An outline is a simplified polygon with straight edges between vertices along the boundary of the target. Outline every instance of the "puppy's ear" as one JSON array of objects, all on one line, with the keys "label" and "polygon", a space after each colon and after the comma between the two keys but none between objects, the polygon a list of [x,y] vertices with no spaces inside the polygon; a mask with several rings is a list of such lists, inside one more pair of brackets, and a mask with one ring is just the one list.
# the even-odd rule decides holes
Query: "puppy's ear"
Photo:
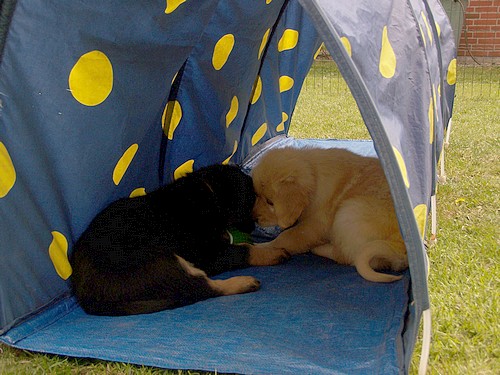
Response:
[{"label": "puppy's ear", "polygon": [[310,201],[310,190],[303,186],[302,185],[301,180],[294,176],[288,176],[280,181],[279,182],[278,192],[279,198],[275,202],[274,207],[279,227],[285,229],[294,225]]}]

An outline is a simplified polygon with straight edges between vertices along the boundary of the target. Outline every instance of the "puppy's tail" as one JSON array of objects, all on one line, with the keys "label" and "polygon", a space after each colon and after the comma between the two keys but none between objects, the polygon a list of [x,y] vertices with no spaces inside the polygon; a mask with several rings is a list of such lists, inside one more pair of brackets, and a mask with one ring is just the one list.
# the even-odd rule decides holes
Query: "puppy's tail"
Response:
[{"label": "puppy's tail", "polygon": [[368,281],[383,283],[393,282],[401,279],[402,275],[393,275],[375,271],[371,264],[376,258],[382,264],[387,265],[387,268],[399,271],[407,267],[407,260],[406,255],[399,252],[390,245],[388,241],[378,240],[380,241],[373,241],[365,245],[358,258],[356,259],[354,264],[359,274]]}]

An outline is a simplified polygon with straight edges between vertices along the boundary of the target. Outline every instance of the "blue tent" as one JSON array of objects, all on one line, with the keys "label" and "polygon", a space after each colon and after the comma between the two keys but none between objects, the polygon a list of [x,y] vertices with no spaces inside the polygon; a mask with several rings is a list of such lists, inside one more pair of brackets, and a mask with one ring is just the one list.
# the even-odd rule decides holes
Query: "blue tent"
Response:
[{"label": "blue tent", "polygon": [[[12,346],[35,351],[164,367],[247,373],[407,373],[422,316],[429,314],[424,236],[430,203],[436,189],[437,165],[452,110],[456,67],[454,37],[447,17],[438,0],[374,1],[282,0],[226,1],[205,0],[121,1],[7,0],[1,2],[0,31],[0,340]],[[90,221],[103,207],[120,197],[144,194],[196,168],[215,163],[236,163],[251,168],[259,154],[270,148],[289,144],[348,148],[360,153],[378,155],[388,179],[411,266],[402,281],[382,286],[364,281],[353,269],[311,256],[298,256],[285,265],[231,272],[258,276],[264,285],[260,292],[210,300],[183,308],[144,316],[98,317],[85,315],[70,294],[68,252]],[[294,140],[287,135],[302,84],[322,41],[326,45],[353,94],[373,142],[322,140]],[[428,336],[429,325],[426,319],[424,336]]]}]

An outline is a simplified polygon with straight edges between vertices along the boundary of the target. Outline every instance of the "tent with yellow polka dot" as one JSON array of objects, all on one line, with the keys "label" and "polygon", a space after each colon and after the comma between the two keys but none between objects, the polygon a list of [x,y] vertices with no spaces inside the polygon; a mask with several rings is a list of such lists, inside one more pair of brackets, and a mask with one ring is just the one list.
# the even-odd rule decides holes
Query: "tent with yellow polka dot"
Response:
[{"label": "tent with yellow polka dot", "polygon": [[[360,373],[407,374],[422,320],[424,328],[423,369],[428,348],[430,307],[427,288],[427,263],[423,237],[437,182],[437,167],[453,106],[456,62],[453,31],[438,0],[379,1],[279,0],[180,0],[134,1],[3,0],[0,5],[0,342],[23,349],[79,357],[88,357],[167,368],[246,373]],[[343,147],[379,157],[391,187],[401,231],[408,249],[410,268],[401,281],[384,285],[365,282],[353,269],[310,256],[298,257],[283,266],[244,270],[262,280],[263,288],[258,293],[209,300],[186,307],[147,315],[109,318],[84,315],[69,291],[72,270],[68,260],[72,246],[95,215],[109,203],[121,197],[143,195],[202,166],[219,163],[241,164],[249,168],[255,154],[285,144]],[[350,89],[373,141],[295,140],[287,136],[300,89],[322,42],[327,47]]]}]

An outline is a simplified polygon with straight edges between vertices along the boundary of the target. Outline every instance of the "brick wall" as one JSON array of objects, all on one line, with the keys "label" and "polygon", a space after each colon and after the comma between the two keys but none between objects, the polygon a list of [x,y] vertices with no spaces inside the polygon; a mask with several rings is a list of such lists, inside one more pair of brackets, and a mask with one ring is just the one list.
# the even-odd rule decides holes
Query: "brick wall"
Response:
[{"label": "brick wall", "polygon": [[[467,9],[466,7],[465,25],[467,33],[465,38],[465,33],[462,29],[458,51],[458,56],[470,56],[469,51],[475,58],[491,58],[497,60],[500,56],[500,0],[470,0]],[[457,3],[457,8],[461,5]]]}]

